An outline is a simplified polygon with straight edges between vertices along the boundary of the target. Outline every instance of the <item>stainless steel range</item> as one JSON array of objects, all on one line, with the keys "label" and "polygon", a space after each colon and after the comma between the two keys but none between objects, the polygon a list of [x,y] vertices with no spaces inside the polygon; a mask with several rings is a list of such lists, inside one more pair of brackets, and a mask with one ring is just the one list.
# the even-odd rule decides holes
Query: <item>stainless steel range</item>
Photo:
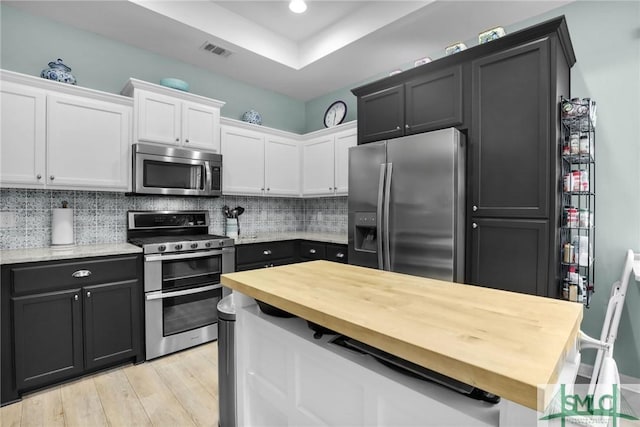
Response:
[{"label": "stainless steel range", "polygon": [[235,257],[234,240],[228,237],[208,234],[209,220],[208,211],[129,211],[127,237],[129,242],[143,248],[144,258],[145,324],[146,356],[148,360],[196,345],[217,339],[217,303],[222,297],[222,286],[220,282],[220,274],[234,271]]}]

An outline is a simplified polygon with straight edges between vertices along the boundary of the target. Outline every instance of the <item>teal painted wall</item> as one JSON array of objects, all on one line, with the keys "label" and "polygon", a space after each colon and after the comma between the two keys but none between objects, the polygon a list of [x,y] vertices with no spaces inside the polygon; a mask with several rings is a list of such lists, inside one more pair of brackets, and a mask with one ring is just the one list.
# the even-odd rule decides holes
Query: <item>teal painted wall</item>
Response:
[{"label": "teal painted wall", "polygon": [[[582,329],[591,336],[599,338],[612,283],[620,279],[624,255],[628,248],[640,252],[640,124],[640,1],[578,1],[504,29],[509,33],[561,15],[566,17],[577,60],[571,72],[571,96],[590,97],[597,101],[598,115],[596,134],[596,248],[595,281],[597,289],[590,309],[585,310]],[[621,373],[640,379],[640,284],[631,280],[620,325],[614,355]],[[374,78],[308,101],[306,105],[306,132],[323,128],[322,116],[328,105],[336,99],[343,99],[348,105],[348,119],[356,119],[356,99],[349,90]],[[594,360],[594,351],[585,351],[582,362],[591,364]],[[434,60],[444,56],[444,51],[427,54]],[[405,70],[413,67],[412,62],[397,67]],[[467,40],[467,46],[475,46],[478,40]]]},{"label": "teal painted wall", "polygon": [[[571,84],[572,96],[589,97],[597,101],[598,115],[596,134],[596,246],[595,281],[597,288],[590,309],[585,311],[582,329],[591,336],[599,338],[612,283],[620,279],[625,251],[629,249],[640,252],[640,137],[640,1],[578,1],[536,18],[521,23],[507,30],[513,31],[562,14],[566,17],[577,61],[571,72]],[[615,347],[614,356],[621,373],[640,379],[640,285],[631,279]],[[587,351],[583,357],[584,363],[594,363],[593,351]]]},{"label": "teal painted wall", "polygon": [[156,83],[163,77],[178,77],[190,83],[190,92],[227,102],[220,112],[223,116],[240,120],[242,113],[252,108],[260,112],[263,117],[263,125],[302,134],[305,129],[305,106],[304,102],[270,91],[246,84],[218,74],[141,49],[89,32],[77,29],[0,4],[1,49],[0,56],[0,66],[5,69],[35,76],[52,60],[60,57],[72,68],[80,86],[118,94],[130,77]]},{"label": "teal painted wall", "polygon": [[[611,284],[619,278],[626,249],[640,250],[640,97],[640,1],[578,1],[548,13],[506,28],[508,33],[562,14],[566,16],[578,62],[572,70],[572,96],[593,97],[598,103],[596,198],[596,290],[591,309],[585,311],[583,330],[593,336],[599,336]],[[302,133],[323,128],[322,117],[327,107],[336,99],[343,99],[348,105],[347,121],[356,118],[355,98],[349,91],[355,84],[303,103],[281,95],[244,84],[225,77],[93,34],[29,15],[5,5],[0,5],[2,41],[0,59],[2,68],[37,75],[49,60],[62,56],[73,68],[81,85],[117,94],[130,76],[153,82],[169,75],[183,78],[192,84],[192,92],[226,101],[222,112],[225,117],[237,118],[250,107],[262,111],[266,126]],[[631,282],[615,348],[615,357],[622,373],[640,379],[640,285]],[[117,66],[102,67],[98,64],[106,59]],[[434,60],[444,55],[442,51],[429,54]],[[586,354],[584,362],[591,363],[593,358]],[[413,65],[408,63],[399,68],[407,69]],[[466,43],[472,47],[477,41],[471,40]],[[384,76],[373,76],[370,81]]]}]

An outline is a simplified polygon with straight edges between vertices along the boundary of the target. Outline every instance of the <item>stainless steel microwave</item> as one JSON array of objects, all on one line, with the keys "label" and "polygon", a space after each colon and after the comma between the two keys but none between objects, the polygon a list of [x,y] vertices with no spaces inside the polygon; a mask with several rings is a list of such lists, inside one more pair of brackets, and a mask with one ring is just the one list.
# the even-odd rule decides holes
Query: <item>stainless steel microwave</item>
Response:
[{"label": "stainless steel microwave", "polygon": [[136,194],[151,194],[189,196],[222,196],[222,155],[210,152],[173,147],[166,147],[149,144],[137,143],[132,146],[133,156],[132,192]]}]

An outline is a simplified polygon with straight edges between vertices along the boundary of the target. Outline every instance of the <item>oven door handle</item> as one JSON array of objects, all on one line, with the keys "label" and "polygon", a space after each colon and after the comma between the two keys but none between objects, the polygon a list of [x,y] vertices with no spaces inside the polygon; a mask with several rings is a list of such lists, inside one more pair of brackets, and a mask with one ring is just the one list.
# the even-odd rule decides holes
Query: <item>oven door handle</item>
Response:
[{"label": "oven door handle", "polygon": [[212,251],[200,252],[183,253],[172,255],[162,255],[164,254],[156,255],[145,255],[145,261],[149,262],[154,261],[166,261],[184,259],[200,258],[205,257],[221,255],[223,254],[223,250],[210,250]]},{"label": "oven door handle", "polygon": [[165,292],[159,291],[147,294],[145,299],[148,301],[167,298],[189,295],[199,293],[205,292],[221,288],[223,286],[220,284],[211,285],[202,287],[171,292]]}]

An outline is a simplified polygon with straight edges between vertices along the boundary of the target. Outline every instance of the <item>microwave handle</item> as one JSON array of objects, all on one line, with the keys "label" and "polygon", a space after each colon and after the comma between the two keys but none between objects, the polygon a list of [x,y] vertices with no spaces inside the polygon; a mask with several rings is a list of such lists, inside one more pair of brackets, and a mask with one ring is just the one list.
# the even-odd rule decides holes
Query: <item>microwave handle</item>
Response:
[{"label": "microwave handle", "polygon": [[211,193],[212,189],[212,181],[211,164],[209,161],[205,161],[205,191],[209,194]]}]

